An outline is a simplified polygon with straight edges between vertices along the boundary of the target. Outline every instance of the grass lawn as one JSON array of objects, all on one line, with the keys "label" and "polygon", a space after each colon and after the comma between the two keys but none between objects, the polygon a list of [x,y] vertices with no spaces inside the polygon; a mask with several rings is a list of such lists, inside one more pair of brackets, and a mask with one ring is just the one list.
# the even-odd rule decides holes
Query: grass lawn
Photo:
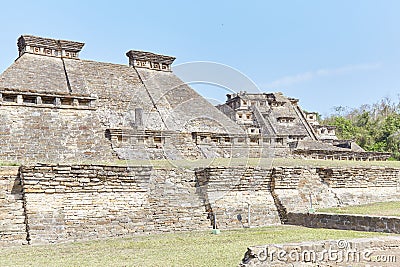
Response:
[{"label": "grass lawn", "polygon": [[321,167],[372,167],[370,166],[385,167],[400,168],[400,161],[355,161],[333,160],[298,159],[276,158],[272,159],[260,158],[216,158],[214,159],[184,160],[149,160],[121,161],[106,163],[110,165],[151,165],[157,168],[165,168],[176,167],[190,169],[209,166],[249,166],[256,167],[256,166],[268,168],[275,167],[283,167],[287,166],[294,167],[306,166]]},{"label": "grass lawn", "polygon": [[354,206],[338,207],[333,208],[319,209],[318,212],[324,212],[344,214],[361,214],[366,215],[389,216],[400,216],[400,202],[381,202]]},{"label": "grass lawn", "polygon": [[0,255],[0,266],[7,266],[238,266],[248,246],[275,243],[281,243],[307,241],[313,240],[346,239],[378,236],[385,234],[376,233],[322,229],[313,229],[295,226],[274,226],[269,227],[234,230],[223,230],[220,235],[213,235],[208,231],[167,234],[157,234],[120,239],[113,239],[97,241],[47,245],[43,246],[27,246],[7,248],[2,248]]},{"label": "grass lawn", "polygon": [[[400,168],[400,161],[356,161],[334,160],[299,159],[275,158],[271,159],[265,158],[212,158],[210,159],[186,160],[127,160],[107,161],[103,162],[99,161],[94,162],[90,161],[64,162],[67,164],[92,164],[107,165],[144,166],[152,166],[155,168],[176,168],[193,169],[201,167],[214,166],[226,167],[231,166],[246,166],[270,168],[273,167],[283,167],[287,166],[294,167],[308,166],[319,167],[369,167],[373,166],[380,167],[385,167]],[[0,166],[18,166],[18,163],[6,162],[0,162]]]},{"label": "grass lawn", "polygon": [[270,159],[266,158],[212,158],[208,159],[188,160],[123,160],[104,162],[76,162],[76,164],[89,164],[112,165],[141,166],[152,166],[155,168],[176,168],[193,169],[201,167],[214,166],[214,167],[243,166],[262,167],[266,168],[277,167],[283,167],[287,166],[294,167],[308,166],[321,167],[385,167],[400,168],[400,161],[356,161],[334,160],[299,159],[277,158]]}]

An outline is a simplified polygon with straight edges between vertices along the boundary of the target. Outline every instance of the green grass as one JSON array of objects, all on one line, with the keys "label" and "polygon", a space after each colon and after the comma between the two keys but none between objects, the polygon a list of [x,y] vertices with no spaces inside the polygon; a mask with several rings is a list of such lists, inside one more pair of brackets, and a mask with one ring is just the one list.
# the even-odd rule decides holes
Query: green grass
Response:
[{"label": "green grass", "polygon": [[365,215],[388,216],[400,216],[400,202],[393,201],[391,202],[381,202],[369,204],[353,206],[340,207],[321,209],[317,212],[325,212],[343,214],[360,214]]},{"label": "green grass", "polygon": [[[212,159],[184,160],[128,160],[106,161],[88,161],[66,162],[60,164],[82,164],[103,165],[148,166],[152,166],[158,169],[165,168],[170,169],[175,168],[192,169],[210,166],[216,167],[219,166],[230,167],[241,166],[262,167],[266,168],[275,167],[283,167],[287,166],[296,167],[306,166],[319,167],[370,167],[374,166],[379,167],[385,167],[400,168],[400,161],[351,161],[302,159],[295,159],[277,158],[271,159],[261,158],[216,158]],[[14,163],[0,162],[0,166],[16,166],[20,164]]]},{"label": "green grass", "polygon": [[0,162],[0,166],[20,166],[21,164],[14,162]]},{"label": "green grass", "polygon": [[209,167],[207,166],[216,167],[236,167],[245,166],[269,168],[274,167],[287,167],[285,166],[296,167],[308,166],[315,167],[385,167],[400,168],[400,161],[351,161],[304,159],[298,159],[276,158],[271,159],[263,158],[215,158],[213,159],[183,160],[122,160],[102,162],[75,162],[75,164],[80,164],[107,165],[111,166],[115,165],[120,166],[152,166],[157,169],[166,168],[176,168],[191,169]]},{"label": "green grass", "polygon": [[329,167],[370,167],[374,166],[379,167],[385,167],[400,168],[400,161],[356,161],[324,160],[302,159],[296,159],[276,158],[272,159],[248,158],[217,158],[213,159],[185,160],[129,160],[123,161],[123,160],[104,163],[107,165],[125,165],[129,166],[150,165],[156,168],[171,168],[176,167],[188,169],[211,166],[249,166],[256,167],[256,166],[268,168],[273,167],[298,166]]},{"label": "green grass", "polygon": [[275,226],[269,227],[234,230],[223,230],[220,235],[213,235],[208,231],[191,232],[170,234],[157,234],[121,239],[112,239],[99,241],[68,243],[70,244],[57,244],[42,246],[28,246],[8,248],[3,248],[0,254],[0,266],[7,266],[237,266],[243,257],[248,246],[257,245],[318,240],[347,239],[380,236],[385,234],[376,233],[322,229],[313,229],[295,226]]}]

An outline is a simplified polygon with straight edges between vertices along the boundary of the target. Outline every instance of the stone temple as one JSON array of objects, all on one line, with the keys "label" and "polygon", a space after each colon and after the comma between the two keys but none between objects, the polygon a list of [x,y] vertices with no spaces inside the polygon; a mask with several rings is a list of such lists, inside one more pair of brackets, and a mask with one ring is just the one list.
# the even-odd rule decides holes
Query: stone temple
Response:
[{"label": "stone temple", "polygon": [[[299,212],[308,212],[312,200],[312,208],[320,208],[400,200],[400,169],[390,167],[323,167],[301,166],[247,166],[246,158],[269,158],[273,157],[354,160],[386,160],[390,155],[386,153],[367,152],[350,140],[337,140],[334,127],[319,124],[316,113],[303,112],[296,99],[285,96],[281,93],[255,93],[240,92],[228,95],[225,103],[215,107],[198,94],[172,72],[173,57],[132,50],[126,53],[129,63],[125,65],[98,62],[80,59],[79,55],[84,43],[23,35],[18,40],[19,57],[0,77],[0,163],[7,166],[0,166],[0,245],[42,244],[170,231],[195,231],[216,228],[222,229],[285,224]],[[239,164],[182,168],[139,161],[157,159],[180,160],[195,160],[209,158],[238,158]]]},{"label": "stone temple", "polygon": [[289,157],[335,159],[384,160],[389,154],[366,152],[350,140],[337,140],[334,127],[319,125],[315,113],[306,113],[299,107],[297,99],[287,97],[280,93],[264,93],[254,94],[243,92],[228,94],[226,103],[215,107],[198,94],[172,72],[171,66],[175,58],[148,52],[131,50],[126,53],[129,64],[125,65],[99,62],[80,59],[79,54],[85,43],[22,35],[18,40],[19,56],[11,66],[0,75],[0,113],[3,121],[0,127],[0,161],[25,163],[32,162],[104,161],[142,159],[195,159],[221,157]]}]

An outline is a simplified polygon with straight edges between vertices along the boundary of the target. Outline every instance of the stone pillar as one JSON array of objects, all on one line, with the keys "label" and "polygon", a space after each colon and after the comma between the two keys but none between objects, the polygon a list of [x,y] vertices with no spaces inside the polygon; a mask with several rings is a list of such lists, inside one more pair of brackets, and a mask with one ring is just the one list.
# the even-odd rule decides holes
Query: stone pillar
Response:
[{"label": "stone pillar", "polygon": [[17,95],[17,104],[22,104],[23,103],[23,99],[22,95]]}]

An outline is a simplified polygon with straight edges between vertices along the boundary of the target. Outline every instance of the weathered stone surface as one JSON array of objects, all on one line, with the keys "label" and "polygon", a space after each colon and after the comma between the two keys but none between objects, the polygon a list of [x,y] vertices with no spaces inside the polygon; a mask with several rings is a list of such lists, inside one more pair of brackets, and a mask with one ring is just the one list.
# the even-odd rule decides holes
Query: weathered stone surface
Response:
[{"label": "weathered stone surface", "polygon": [[0,167],[0,246],[5,245],[21,245],[26,242],[26,231],[25,216],[23,206],[23,196],[21,182],[18,173],[18,167]]},{"label": "weathered stone surface", "polygon": [[239,266],[244,267],[257,266],[261,267],[266,266],[280,267],[289,266],[301,267],[316,266],[332,267],[333,266],[397,266],[400,253],[400,238],[397,236],[390,237],[368,238],[364,238],[348,240],[331,240],[282,244],[269,244],[262,246],[259,245],[248,247],[243,259]]},{"label": "weathered stone surface", "polygon": [[72,161],[84,161],[95,160],[102,161],[116,159],[109,143],[104,137],[104,131],[99,127],[100,123],[99,119],[89,110],[62,109],[46,108],[35,108],[23,106],[0,106],[0,114],[3,123],[0,126],[0,138],[2,145],[0,149],[0,158],[2,161],[19,162],[31,162],[40,161],[49,162]]},{"label": "weathered stone surface", "polygon": [[197,172],[199,192],[204,198],[206,207],[210,217],[216,215],[216,228],[245,227],[280,224],[278,212],[271,194],[271,170],[258,168],[246,167],[247,168],[209,168]]},{"label": "weathered stone surface", "polygon": [[284,168],[275,168],[274,174],[275,178],[275,191],[286,208],[290,212],[306,212],[311,206],[315,209],[338,206],[363,204],[393,200],[400,200],[400,170],[395,168],[380,167],[364,168],[342,168],[338,167],[330,168],[317,168],[313,167],[307,168],[286,167]]},{"label": "weathered stone surface", "polygon": [[[131,167],[91,165],[73,166],[55,166],[48,166],[20,167],[24,183],[26,206],[26,214],[29,226],[29,237],[32,244],[73,240],[79,240],[126,235],[137,233],[150,232],[180,231],[202,229],[208,229],[209,221],[201,200],[196,193],[194,173],[184,172],[177,170],[156,170],[147,166]],[[47,178],[42,178],[37,185],[31,185],[29,181],[42,172],[49,172],[53,174]]]},{"label": "weathered stone surface", "polygon": [[298,225],[315,228],[324,228],[333,229],[350,230],[367,231],[376,232],[393,233],[400,234],[400,217],[391,217],[364,215],[333,214],[323,213],[307,214],[309,213],[288,213],[288,219],[287,224]]},{"label": "weathered stone surface", "polygon": [[385,160],[390,157],[390,153],[366,152],[360,147],[352,141],[346,140],[337,140],[334,126],[319,125],[316,113],[309,113],[302,110],[298,104],[298,99],[287,97],[280,93],[250,93],[243,91],[227,95],[226,103],[217,106],[225,115],[245,129],[249,137],[257,143],[269,144],[279,151],[276,155],[280,156],[302,158],[332,159],[343,160]]},{"label": "weathered stone surface", "polygon": [[[201,158],[205,156],[193,140],[191,132],[212,132],[228,134],[246,134],[240,127],[228,119],[224,115],[171,72],[140,68],[134,66],[97,62],[68,57],[64,53],[78,53],[84,44],[80,43],[32,36],[21,36],[20,41],[20,56],[0,77],[0,114],[5,121],[0,128],[0,141],[5,145],[0,148],[0,160],[26,163],[31,162],[61,162],[112,161],[118,159],[162,159]],[[173,132],[176,138],[163,146],[163,140],[154,145],[152,139]],[[135,133],[136,138],[126,138],[123,134],[123,128]],[[121,132],[112,136],[108,133],[113,130]],[[158,58],[171,60],[173,58],[157,55]],[[148,57],[153,58],[154,54],[144,53]],[[172,64],[164,61],[159,64]],[[52,54],[45,54],[48,49]]]},{"label": "weathered stone surface", "polygon": [[[255,167],[212,167],[193,171],[184,169],[154,169],[150,166],[65,165],[38,164],[29,166],[15,167],[0,167],[0,233],[5,241],[1,244],[21,243],[27,240],[34,244],[127,235],[146,232],[158,232],[209,229],[216,223],[216,227],[222,229],[277,224],[288,221],[287,212],[305,212],[309,207],[311,194],[314,208],[351,204],[348,199],[357,199],[358,204],[399,199],[398,188],[398,169],[386,168],[340,168],[290,167],[266,169]],[[355,229],[357,224],[365,230],[370,229],[368,225],[361,221],[347,219],[338,227]],[[395,219],[389,218],[375,223],[382,231],[389,227],[399,227]],[[314,222],[319,228],[340,219],[336,215],[331,218],[323,218]],[[359,197],[361,191],[365,194],[376,195],[373,199]],[[381,184],[383,190],[377,192],[377,183]],[[345,194],[339,194],[337,190],[345,190]]]},{"label": "weathered stone surface", "polygon": [[[298,100],[286,97],[279,93],[265,94],[239,94],[226,103],[234,105],[241,103],[233,108],[237,114],[220,107],[230,119],[171,72],[170,66],[175,58],[142,51],[129,51],[130,65],[113,64],[79,59],[79,53],[84,43],[23,35],[19,40],[19,57],[0,77],[0,116],[4,119],[0,129],[0,160],[21,163],[48,162],[102,162],[123,159],[195,159],[204,158],[313,157],[367,160],[388,158],[389,154],[360,152],[320,142],[309,122],[297,104]],[[302,139],[314,141],[319,150],[308,145],[305,151],[299,143]],[[236,118],[240,111],[242,119]]]}]

